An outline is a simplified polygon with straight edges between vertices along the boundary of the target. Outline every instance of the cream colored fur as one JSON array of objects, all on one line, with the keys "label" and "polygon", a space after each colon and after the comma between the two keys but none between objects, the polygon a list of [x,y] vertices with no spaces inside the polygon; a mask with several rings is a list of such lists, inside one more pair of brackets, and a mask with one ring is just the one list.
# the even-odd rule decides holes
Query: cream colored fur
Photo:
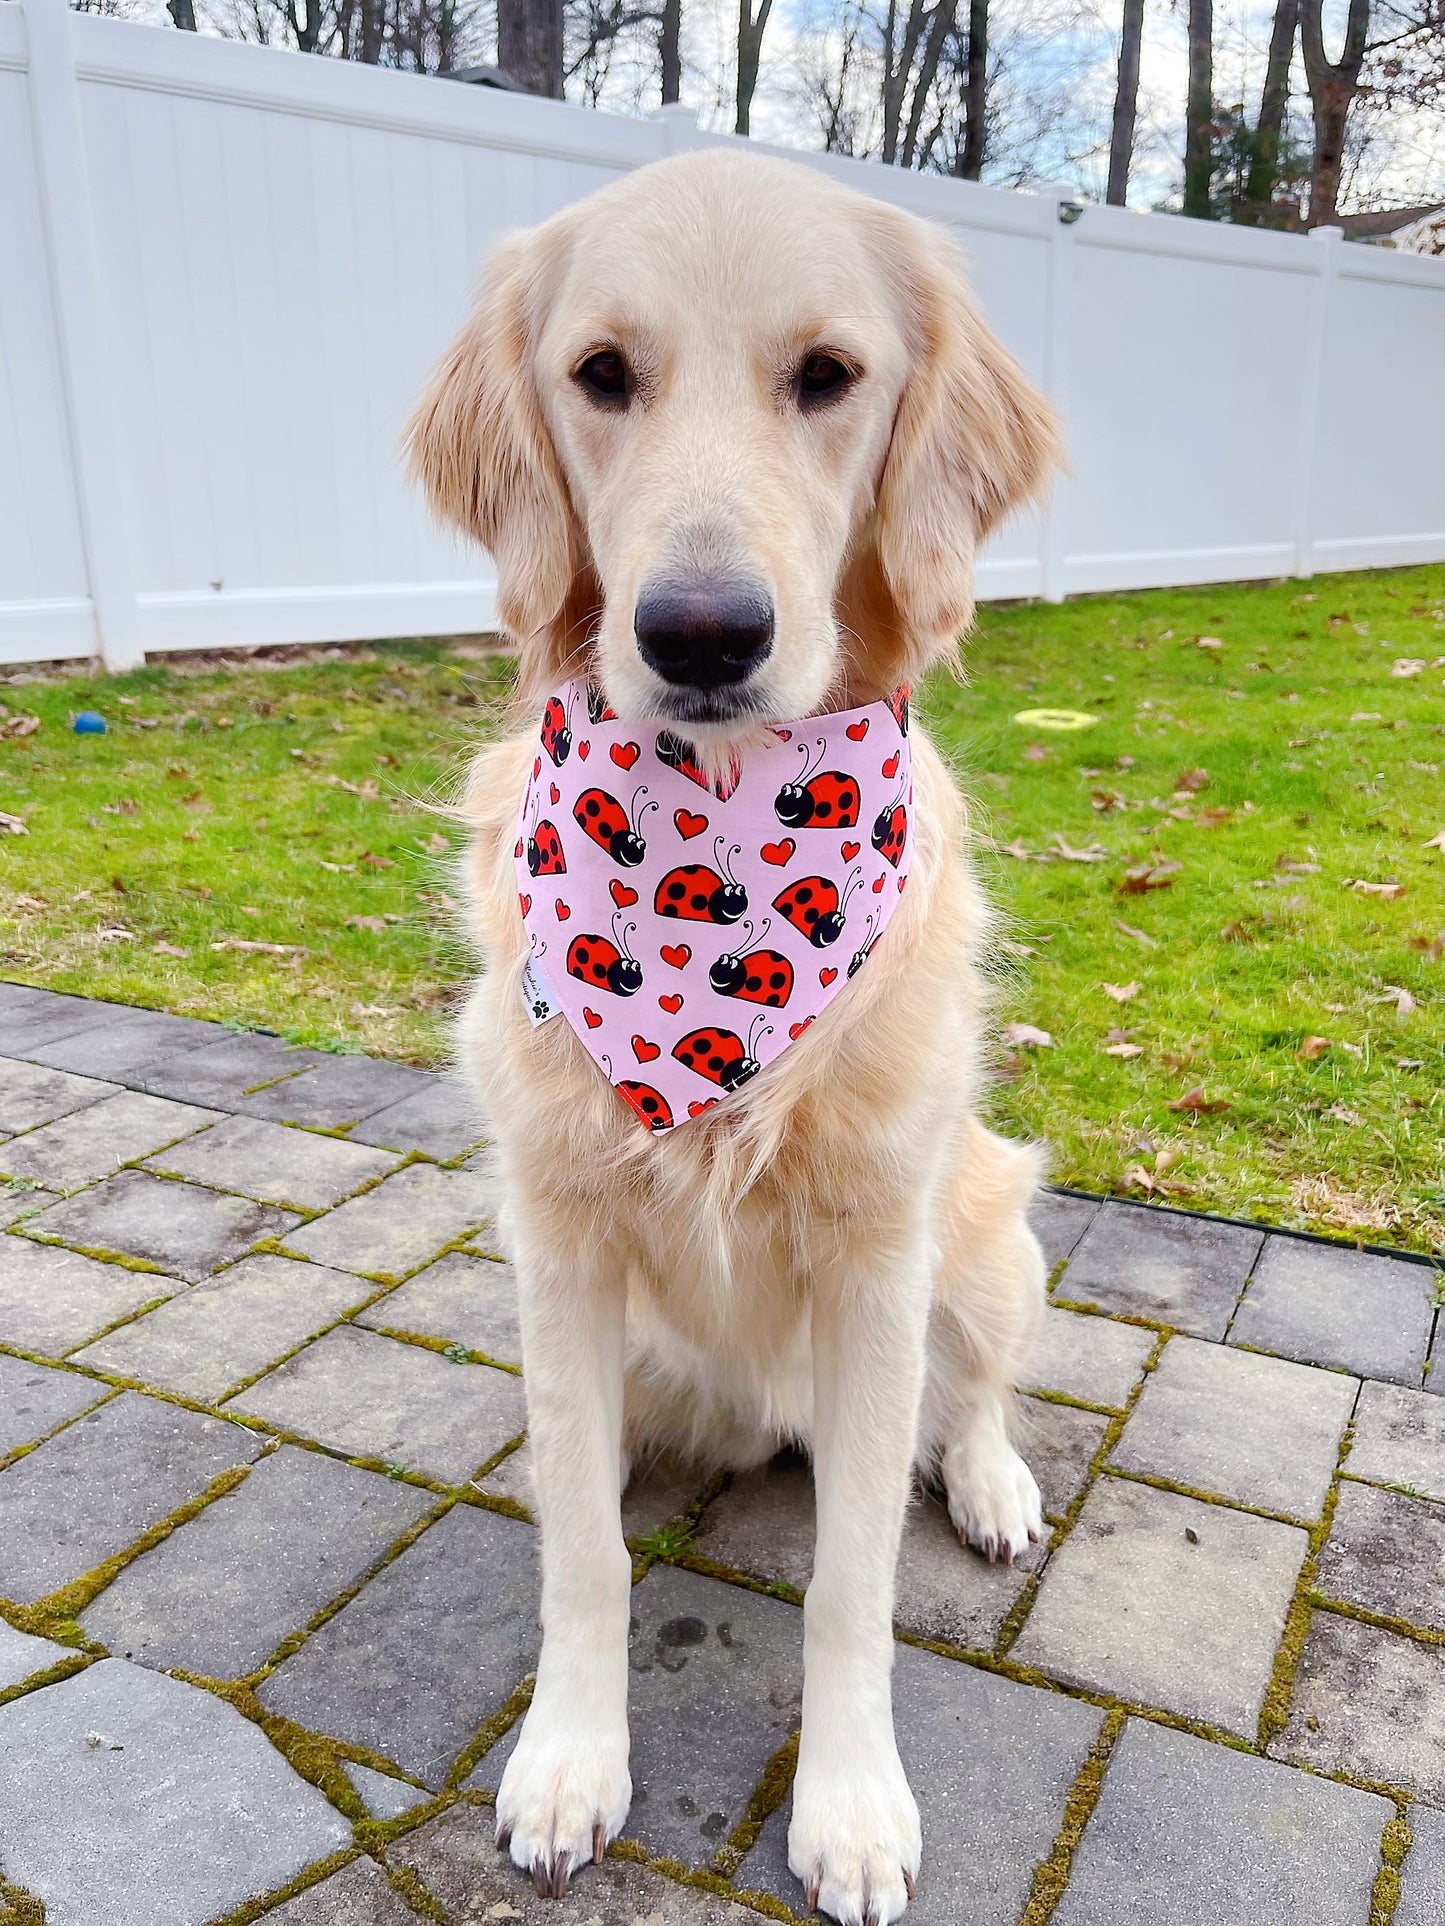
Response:
[{"label": "cream colored fur", "polygon": [[[499,1792],[498,1831],[543,1892],[555,1892],[623,1826],[630,1797],[626,1704],[629,1562],[618,1519],[627,1464],[666,1448],[713,1466],[751,1466],[792,1440],[812,1451],[818,1495],[818,1542],[805,1611],[805,1700],[789,1842],[793,1871],[844,1926],[898,1917],[920,1866],[918,1818],[894,1745],[889,1693],[893,1572],[914,1466],[941,1480],[959,1533],[990,1556],[1012,1557],[1043,1529],[1036,1485],[1007,1439],[1007,1408],[1042,1306],[1043,1263],[1024,1216],[1038,1174],[1034,1152],[993,1137],[977,1120],[988,912],[968,865],[965,815],[947,768],[915,722],[915,854],[908,888],[865,971],[784,1056],[716,1109],[660,1138],[644,1132],[562,1021],[531,1029],[519,990],[526,950],[512,856],[541,693],[584,664],[622,714],[663,715],[667,698],[631,640],[638,589],[659,566],[744,564],[767,582],[778,616],[755,719],[693,731],[720,762],[767,723],[877,696],[951,651],[971,618],[973,549],[995,518],[1039,489],[1056,451],[1049,412],[979,320],[942,234],[798,166],[709,151],[641,171],[498,250],[476,313],[435,376],[410,428],[413,465],[440,512],[481,538],[498,559],[501,615],[518,643],[529,729],[477,756],[466,792],[470,923],[485,962],[460,1027],[461,1056],[492,1118],[507,1202],[504,1229],[518,1266],[529,1418],[543,1549],[543,1643],[535,1699]],[[823,418],[798,413],[785,385],[799,357],[821,346],[857,365],[856,387]],[[574,368],[601,345],[624,353],[638,385],[629,410],[603,412],[578,392]]]}]

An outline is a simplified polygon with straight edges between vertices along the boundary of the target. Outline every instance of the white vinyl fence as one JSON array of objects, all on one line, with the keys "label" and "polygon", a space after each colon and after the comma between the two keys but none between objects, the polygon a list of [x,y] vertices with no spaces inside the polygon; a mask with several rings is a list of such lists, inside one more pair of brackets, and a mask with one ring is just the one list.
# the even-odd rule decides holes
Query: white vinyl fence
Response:
[{"label": "white vinyl fence", "polygon": [[[707,139],[680,109],[641,122],[491,90],[70,13],[62,0],[0,0],[0,662],[99,654],[118,668],[151,651],[483,630],[493,623],[493,590],[485,559],[434,530],[400,474],[395,445],[413,393],[462,316],[479,263],[501,230],[535,221],[629,168]],[[981,564],[981,593],[1001,598],[1256,577],[1445,558],[1445,262],[1343,244],[1337,230],[1299,238],[1091,206],[1071,222],[1066,188],[1023,194],[812,155],[807,162],[950,225],[966,248],[990,321],[1062,407],[1072,470],[1046,515],[1018,523],[991,542]]]}]

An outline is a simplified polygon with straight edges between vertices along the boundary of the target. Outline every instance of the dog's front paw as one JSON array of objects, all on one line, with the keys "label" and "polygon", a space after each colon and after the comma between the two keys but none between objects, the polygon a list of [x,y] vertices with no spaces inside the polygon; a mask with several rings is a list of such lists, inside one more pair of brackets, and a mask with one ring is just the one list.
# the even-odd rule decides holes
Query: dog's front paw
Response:
[{"label": "dog's front paw", "polygon": [[513,1864],[531,1873],[538,1896],[562,1898],[574,1870],[588,1861],[600,1862],[610,1840],[622,1829],[631,1801],[627,1730],[561,1729],[556,1722],[538,1719],[535,1710],[529,1714],[518,1743],[505,1768],[497,1798],[497,1845],[509,1847]]},{"label": "dog's front paw", "polygon": [[859,1753],[848,1761],[838,1758],[821,1768],[801,1759],[794,1787],[788,1849],[790,1869],[804,1885],[808,1905],[831,1915],[842,1926],[885,1926],[900,1916],[913,1893],[921,1856],[921,1834],[916,1804],[891,1739],[872,1759]]},{"label": "dog's front paw", "polygon": [[1044,1525],[1040,1490],[1024,1459],[1004,1440],[979,1439],[969,1447],[946,1450],[941,1467],[951,1519],[962,1540],[982,1552],[989,1560],[1010,1563],[1043,1536]]}]

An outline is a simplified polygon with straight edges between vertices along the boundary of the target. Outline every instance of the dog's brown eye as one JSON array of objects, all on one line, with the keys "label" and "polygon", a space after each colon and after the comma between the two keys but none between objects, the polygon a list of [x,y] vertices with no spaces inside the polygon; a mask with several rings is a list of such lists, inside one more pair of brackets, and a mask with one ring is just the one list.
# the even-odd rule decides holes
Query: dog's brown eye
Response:
[{"label": "dog's brown eye", "polygon": [[625,404],[629,394],[628,370],[622,356],[614,351],[600,351],[588,357],[575,372],[574,379],[594,398],[614,405]]},{"label": "dog's brown eye", "polygon": [[798,388],[799,400],[805,407],[837,399],[855,379],[852,370],[834,356],[821,352],[814,352],[804,360],[798,374]]}]

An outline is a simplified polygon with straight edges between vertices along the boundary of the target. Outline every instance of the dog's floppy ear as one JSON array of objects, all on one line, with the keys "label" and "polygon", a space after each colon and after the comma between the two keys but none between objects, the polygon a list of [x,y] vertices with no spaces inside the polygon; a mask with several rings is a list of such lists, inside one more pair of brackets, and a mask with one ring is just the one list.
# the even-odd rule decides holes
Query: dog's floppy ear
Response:
[{"label": "dog's floppy ear", "polygon": [[965,285],[960,257],[945,233],[923,222],[898,215],[890,239],[900,282],[912,292],[915,321],[913,356],[877,493],[876,556],[891,595],[912,669],[954,647],[971,622],[974,607],[973,568],[976,546],[1003,516],[1041,493],[1060,454],[1054,412],[1017,363],[984,324]]},{"label": "dog's floppy ear", "polygon": [[[565,614],[578,570],[578,540],[565,482],[538,399],[528,351],[528,297],[539,266],[537,237],[525,232],[508,237],[491,256],[470,318],[435,369],[406,429],[404,441],[411,475],[422,485],[437,516],[472,534],[492,555],[498,568],[498,619],[545,677],[565,654]],[[538,650],[549,659],[545,665],[534,661]]]}]

